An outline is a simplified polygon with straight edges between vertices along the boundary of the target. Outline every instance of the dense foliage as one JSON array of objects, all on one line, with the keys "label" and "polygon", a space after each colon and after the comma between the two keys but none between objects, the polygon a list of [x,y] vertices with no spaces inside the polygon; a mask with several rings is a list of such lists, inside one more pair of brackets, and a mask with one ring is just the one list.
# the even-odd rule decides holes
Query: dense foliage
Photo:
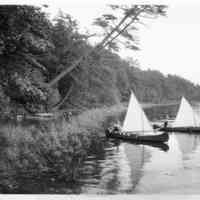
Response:
[{"label": "dense foliage", "polygon": [[[31,6],[0,6],[0,66],[0,109],[2,113],[9,113],[14,111],[18,113],[31,112],[31,113],[49,111],[55,108],[75,109],[75,110],[107,105],[115,104],[128,99],[131,89],[134,90],[140,101],[157,103],[177,100],[183,95],[192,100],[200,100],[200,87],[180,77],[169,75],[166,77],[158,71],[149,70],[147,71],[142,70],[133,62],[125,61],[116,54],[105,48],[94,51],[94,47],[89,44],[88,39],[90,35],[80,34],[77,23],[71,16],[60,13],[53,23],[49,21],[46,15],[38,8]],[[47,87],[47,83],[53,79],[61,72],[66,69],[88,52],[92,52],[88,56],[79,63],[79,67],[68,73],[52,87]],[[131,36],[124,33],[127,37]]]},{"label": "dense foliage", "polygon": [[[1,31],[0,36],[0,61],[1,65],[0,72],[0,78],[1,82],[0,84],[2,92],[1,99],[3,103],[1,107],[2,111],[6,111],[4,104],[7,105],[7,112],[15,111],[16,112],[25,112],[25,110],[29,112],[35,112],[42,111],[48,108],[49,99],[54,91],[54,89],[47,89],[41,86],[41,83],[46,81],[48,70],[37,61],[54,48],[50,40],[52,26],[44,14],[37,8],[30,6],[16,6],[0,6],[0,27]],[[3,98],[5,94],[7,98]]]}]

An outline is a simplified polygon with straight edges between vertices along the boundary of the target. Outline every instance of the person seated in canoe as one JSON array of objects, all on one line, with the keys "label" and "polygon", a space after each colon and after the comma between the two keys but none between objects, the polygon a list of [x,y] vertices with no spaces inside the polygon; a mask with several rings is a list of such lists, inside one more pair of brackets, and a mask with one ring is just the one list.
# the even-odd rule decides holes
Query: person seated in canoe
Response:
[{"label": "person seated in canoe", "polygon": [[168,121],[165,121],[164,124],[164,128],[167,128],[168,124]]},{"label": "person seated in canoe", "polygon": [[153,124],[153,129],[157,129],[161,128],[161,126],[156,124]]},{"label": "person seated in canoe", "polygon": [[113,132],[116,133],[121,133],[121,127],[119,123],[117,123],[113,125]]}]

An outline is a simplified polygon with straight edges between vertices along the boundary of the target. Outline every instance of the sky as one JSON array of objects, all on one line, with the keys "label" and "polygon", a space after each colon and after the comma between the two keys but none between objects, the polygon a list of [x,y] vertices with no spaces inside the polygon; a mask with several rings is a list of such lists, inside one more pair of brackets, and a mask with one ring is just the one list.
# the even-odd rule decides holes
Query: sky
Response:
[{"label": "sky", "polygon": [[65,13],[72,15],[79,23],[82,31],[87,29],[92,32],[95,29],[91,26],[93,19],[100,16],[108,11],[107,4],[127,4],[148,3],[158,3],[167,4],[169,7],[167,11],[167,17],[163,17],[153,20],[145,26],[141,27],[137,34],[139,37],[140,43],[139,45],[141,50],[138,52],[128,51],[124,49],[118,53],[123,58],[131,57],[134,59],[138,59],[140,64],[140,68],[145,70],[150,69],[158,70],[165,74],[165,75],[170,74],[178,75],[191,81],[196,84],[200,84],[200,28],[200,0],[165,0],[161,1],[155,0],[144,1],[140,0],[64,0],[25,0],[15,1],[11,0],[3,1],[0,0],[0,4],[14,4],[14,3],[38,5],[46,4],[50,7],[44,10],[48,12],[54,17],[60,8]]}]

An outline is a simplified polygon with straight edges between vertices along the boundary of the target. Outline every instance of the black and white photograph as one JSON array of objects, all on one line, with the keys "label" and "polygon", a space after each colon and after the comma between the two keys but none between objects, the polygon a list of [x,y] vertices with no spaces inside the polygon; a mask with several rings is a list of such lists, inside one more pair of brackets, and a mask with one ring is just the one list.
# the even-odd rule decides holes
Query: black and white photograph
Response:
[{"label": "black and white photograph", "polygon": [[64,195],[63,199],[72,196],[80,198],[82,194],[86,199],[94,195],[99,198],[111,195],[113,199],[127,198],[145,195],[145,199],[152,195],[162,198],[166,195],[182,195],[188,198],[200,194],[200,35],[200,1],[196,0],[157,1],[111,0],[42,0],[27,0],[15,1],[0,1],[0,188],[0,194],[5,195],[43,195]]}]

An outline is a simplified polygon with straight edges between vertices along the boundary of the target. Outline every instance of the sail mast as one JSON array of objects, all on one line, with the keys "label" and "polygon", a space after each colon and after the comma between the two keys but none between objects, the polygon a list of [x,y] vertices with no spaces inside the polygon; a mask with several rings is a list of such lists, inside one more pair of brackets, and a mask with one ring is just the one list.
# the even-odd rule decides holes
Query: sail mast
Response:
[{"label": "sail mast", "polygon": [[141,116],[142,128],[142,132],[144,136],[144,125],[143,114],[142,110],[143,112],[143,110],[141,108]]}]

